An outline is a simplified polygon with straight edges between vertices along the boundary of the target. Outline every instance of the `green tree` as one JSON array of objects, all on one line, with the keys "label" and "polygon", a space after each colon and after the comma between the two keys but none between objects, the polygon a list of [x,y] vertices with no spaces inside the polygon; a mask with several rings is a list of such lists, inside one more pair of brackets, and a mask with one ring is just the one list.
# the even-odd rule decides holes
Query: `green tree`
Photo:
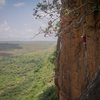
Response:
[{"label": "green tree", "polygon": [[56,37],[58,34],[59,29],[60,27],[59,28],[60,24],[60,18],[61,4],[59,0],[44,0],[40,2],[39,2],[35,8],[33,14],[33,15],[35,18],[35,19],[39,20],[37,19],[42,19],[42,20],[47,18],[48,19],[47,26],[44,30],[41,26],[40,29],[40,30],[36,35],[44,33],[44,37],[45,36],[49,35],[50,36],[53,32]]}]

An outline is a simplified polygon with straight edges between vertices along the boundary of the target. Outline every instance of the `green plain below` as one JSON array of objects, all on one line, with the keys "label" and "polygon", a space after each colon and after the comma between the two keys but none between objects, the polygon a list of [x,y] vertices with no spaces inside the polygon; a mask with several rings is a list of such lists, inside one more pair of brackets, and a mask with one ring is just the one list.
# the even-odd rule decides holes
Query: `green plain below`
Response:
[{"label": "green plain below", "polygon": [[[51,98],[55,95],[54,80],[54,66],[49,60],[50,57],[54,51],[54,45],[57,43],[53,42],[48,42],[42,43],[40,42],[26,43],[22,42],[24,43],[0,43],[0,50],[1,54],[4,53],[10,54],[8,55],[0,55],[0,100],[51,100]],[[2,48],[1,46],[2,44]]]}]

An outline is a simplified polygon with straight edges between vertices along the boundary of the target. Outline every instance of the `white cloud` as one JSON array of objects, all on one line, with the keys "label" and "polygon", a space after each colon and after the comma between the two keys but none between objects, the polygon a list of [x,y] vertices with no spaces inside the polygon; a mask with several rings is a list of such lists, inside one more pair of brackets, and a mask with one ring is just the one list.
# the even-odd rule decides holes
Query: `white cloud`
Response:
[{"label": "white cloud", "polygon": [[[30,40],[35,41],[43,40],[44,41],[49,40],[53,41],[51,40],[55,40],[55,39],[51,37],[46,37],[45,39],[44,34],[40,34],[35,37],[34,38],[35,34],[39,33],[38,32],[38,29],[35,24],[34,26],[26,24],[22,25],[25,26],[21,29],[20,30],[16,27],[9,25],[11,24],[6,21],[2,21],[4,22],[0,23],[0,41],[20,41],[18,40],[25,41],[32,41]],[[41,25],[44,26],[45,28],[45,25]]]},{"label": "white cloud", "polygon": [[[15,27],[10,26],[10,24],[6,21],[2,21],[4,22],[0,23],[0,41],[10,41],[8,40],[12,41],[23,40],[21,41],[28,40],[32,40],[33,34],[33,29],[30,27],[27,28],[26,26],[24,31],[24,29],[20,30],[19,30]],[[28,35],[28,33],[29,33],[29,34]]]},{"label": "white cloud", "polygon": [[1,24],[0,25],[0,33],[9,32],[11,32],[11,30],[10,26],[9,26],[7,21],[5,21]]},{"label": "white cloud", "polygon": [[21,7],[25,5],[25,3],[24,2],[20,2],[13,5],[15,7]]},{"label": "white cloud", "polygon": [[29,33],[33,33],[35,31],[31,28],[25,30],[27,31],[25,32]]},{"label": "white cloud", "polygon": [[0,6],[6,5],[5,4],[5,0],[0,0]]}]

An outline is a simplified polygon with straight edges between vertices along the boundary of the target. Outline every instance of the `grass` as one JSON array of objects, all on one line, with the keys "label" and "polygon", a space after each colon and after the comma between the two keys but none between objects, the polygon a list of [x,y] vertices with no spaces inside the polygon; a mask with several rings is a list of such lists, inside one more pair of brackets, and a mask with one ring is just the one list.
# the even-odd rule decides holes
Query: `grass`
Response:
[{"label": "grass", "polygon": [[53,51],[53,49],[46,49],[48,50],[44,50],[35,52],[26,52],[21,55],[18,54],[9,56],[1,56],[0,59],[0,100],[51,100],[51,98],[55,98],[55,99],[52,100],[57,100],[56,98],[57,98],[55,93],[54,82],[54,65],[51,63],[50,62],[48,58],[49,58]]}]

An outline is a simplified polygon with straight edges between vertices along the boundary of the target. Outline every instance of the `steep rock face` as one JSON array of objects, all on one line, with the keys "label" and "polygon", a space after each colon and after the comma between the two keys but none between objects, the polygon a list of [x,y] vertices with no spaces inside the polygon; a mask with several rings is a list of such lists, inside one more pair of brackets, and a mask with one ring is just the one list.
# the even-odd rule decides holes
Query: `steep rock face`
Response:
[{"label": "steep rock face", "polygon": [[[80,15],[82,17],[85,13],[84,11],[86,7],[87,6],[83,6],[83,0],[62,0],[62,4],[61,21],[61,31],[58,39],[57,52],[57,64],[55,78],[55,83],[57,87],[59,98],[59,100],[77,100],[78,98],[81,94],[86,88],[89,83],[92,79],[96,71],[100,64],[100,12],[96,12],[92,13],[84,18],[85,20],[85,22],[81,22],[81,24],[75,24],[74,25],[73,20],[75,21],[75,19],[79,19]],[[76,8],[79,7],[77,14],[78,12],[79,14],[79,16],[75,15],[72,15],[75,13],[73,13],[66,15],[66,9],[71,9],[71,11],[75,8]],[[87,44],[84,44],[84,38],[82,38],[82,34],[83,35],[86,34],[86,38],[85,43]],[[93,4],[88,4],[89,8],[93,7]],[[88,0],[88,2],[92,2],[95,0]],[[76,27],[78,28],[74,28],[74,26]],[[98,2],[98,0],[97,1],[94,2]]]},{"label": "steep rock face", "polygon": [[82,94],[79,99],[80,100],[100,100],[100,68],[96,73],[94,78],[89,84],[87,87],[87,88]]}]

